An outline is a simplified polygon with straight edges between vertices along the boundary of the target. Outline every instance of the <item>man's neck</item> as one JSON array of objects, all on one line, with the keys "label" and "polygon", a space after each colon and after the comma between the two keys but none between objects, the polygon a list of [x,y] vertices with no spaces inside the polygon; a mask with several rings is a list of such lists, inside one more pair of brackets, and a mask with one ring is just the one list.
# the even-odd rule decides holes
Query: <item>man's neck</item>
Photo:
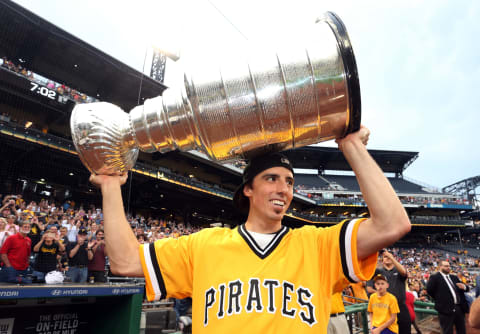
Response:
[{"label": "man's neck", "polygon": [[382,291],[384,292],[377,292],[378,296],[383,297],[385,294],[386,296],[386,291]]},{"label": "man's neck", "polygon": [[270,233],[274,233],[278,232],[281,228],[282,226],[281,221],[275,222],[266,222],[262,220],[254,219],[250,218],[250,215],[245,224],[245,226],[248,231],[266,234]]},{"label": "man's neck", "polygon": [[389,271],[393,269],[394,267],[394,265],[393,264],[389,264],[389,265],[384,264],[383,266],[384,268],[385,269]]}]

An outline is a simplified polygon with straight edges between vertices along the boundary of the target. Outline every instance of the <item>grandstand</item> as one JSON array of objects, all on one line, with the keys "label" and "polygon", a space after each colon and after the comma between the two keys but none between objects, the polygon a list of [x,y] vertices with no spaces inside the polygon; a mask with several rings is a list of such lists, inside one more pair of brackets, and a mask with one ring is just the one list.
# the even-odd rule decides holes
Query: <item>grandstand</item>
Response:
[{"label": "grandstand", "polygon": [[[0,170],[3,193],[25,193],[37,198],[48,196],[62,202],[70,197],[89,203],[99,203],[99,193],[88,184],[88,172],[81,164],[72,145],[69,128],[69,116],[74,104],[100,100],[114,103],[128,111],[145,99],[161,94],[166,86],[138,72],[76,37],[46,21],[12,2],[2,2],[0,16],[3,31],[10,31],[0,36],[0,105],[2,114],[0,128],[2,144],[0,150],[5,159]],[[125,189],[126,207],[134,214],[139,212],[162,216],[177,217],[190,222],[236,224],[244,219],[241,214],[232,209],[231,198],[236,187],[241,181],[241,168],[216,164],[199,152],[171,152],[166,154],[141,154]],[[296,168],[318,171],[316,175],[297,173],[294,201],[285,222],[294,226],[305,224],[329,225],[351,216],[366,216],[368,212],[354,176],[337,174],[349,171],[349,167],[341,153],[336,148],[306,147],[286,152]],[[459,213],[473,211],[473,205],[451,194],[436,192],[403,178],[403,171],[419,157],[417,152],[369,150],[384,172],[392,175],[389,179],[413,219],[414,225],[425,226],[464,227],[465,223]]]}]

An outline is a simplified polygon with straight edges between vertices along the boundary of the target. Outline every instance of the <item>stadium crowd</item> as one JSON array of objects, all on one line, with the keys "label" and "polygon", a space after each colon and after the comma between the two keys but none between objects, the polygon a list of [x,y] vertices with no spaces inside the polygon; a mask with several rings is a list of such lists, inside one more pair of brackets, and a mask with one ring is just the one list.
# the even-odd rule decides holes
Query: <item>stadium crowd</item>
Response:
[{"label": "stadium crowd", "polygon": [[[104,248],[103,217],[102,210],[92,205],[85,209],[82,205],[77,207],[75,201],[69,200],[61,205],[57,203],[43,199],[38,202],[34,201],[27,201],[20,195],[8,195],[3,198],[0,210],[0,251],[2,262],[2,269],[0,273],[0,281],[15,283],[45,282],[45,275],[52,271],[61,272],[67,281],[84,283],[88,280],[98,282],[106,282],[105,271],[108,258]],[[135,217],[128,216],[128,220],[140,244],[146,242],[151,243],[158,239],[171,237],[175,238],[196,232],[201,228],[163,219],[146,218],[139,215]]]},{"label": "stadium crowd", "polygon": [[[354,203],[354,202],[365,205],[365,202],[360,194],[343,194],[330,198],[324,197],[323,193],[318,193],[315,191],[326,190],[345,190],[344,188],[340,189],[330,186],[322,187],[324,188],[313,187],[306,185],[295,185],[295,192],[299,194],[317,201],[326,201],[330,200],[333,202],[337,202],[341,201]],[[428,197],[428,194],[422,194],[418,196],[399,196],[400,201],[404,204],[415,204],[419,205],[436,204],[465,205],[470,205],[470,203],[467,199],[451,197]]]}]

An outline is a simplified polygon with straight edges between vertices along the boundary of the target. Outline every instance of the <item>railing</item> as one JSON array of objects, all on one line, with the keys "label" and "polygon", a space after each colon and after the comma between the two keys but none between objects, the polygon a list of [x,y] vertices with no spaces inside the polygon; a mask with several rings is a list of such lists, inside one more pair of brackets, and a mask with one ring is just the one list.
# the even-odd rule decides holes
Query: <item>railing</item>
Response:
[{"label": "railing", "polygon": [[[345,307],[345,314],[347,321],[349,325],[350,333],[353,334],[362,333],[367,334],[369,333],[368,318],[367,313],[368,303],[357,304],[349,305]],[[350,298],[350,296],[347,297]]]}]

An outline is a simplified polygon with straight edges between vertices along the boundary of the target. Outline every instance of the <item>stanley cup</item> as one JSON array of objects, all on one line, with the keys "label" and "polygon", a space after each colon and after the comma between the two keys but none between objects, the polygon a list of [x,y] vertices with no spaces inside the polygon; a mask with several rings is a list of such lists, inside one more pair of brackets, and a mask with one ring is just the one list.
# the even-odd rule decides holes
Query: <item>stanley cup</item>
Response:
[{"label": "stanley cup", "polygon": [[168,88],[161,96],[145,101],[144,105],[134,107],[128,115],[115,105],[103,102],[77,105],[71,114],[71,131],[74,144],[84,165],[93,173],[111,175],[124,173],[134,166],[140,150],[146,152],[166,152],[178,149],[182,151],[200,150],[215,160],[223,162],[240,158],[246,158],[271,151],[279,151],[303,146],[344,136],[359,129],[361,114],[360,90],[355,58],[346,29],[339,17],[328,11],[313,27],[313,37],[301,49],[290,49],[274,54],[270,57],[264,55],[220,69],[200,69],[184,76],[184,86]]}]

